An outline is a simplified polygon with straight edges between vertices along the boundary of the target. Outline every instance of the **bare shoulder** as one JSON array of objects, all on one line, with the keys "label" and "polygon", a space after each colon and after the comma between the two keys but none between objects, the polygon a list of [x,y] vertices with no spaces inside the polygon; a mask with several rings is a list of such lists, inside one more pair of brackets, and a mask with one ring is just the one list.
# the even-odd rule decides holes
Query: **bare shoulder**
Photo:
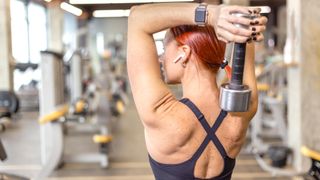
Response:
[{"label": "bare shoulder", "polygon": [[151,128],[156,128],[167,129],[171,127],[176,125],[178,126],[192,115],[186,106],[177,99],[176,99],[171,93],[164,96],[155,103],[153,109],[154,109],[153,113],[149,114],[148,116],[144,116],[142,119],[143,121],[148,123],[146,129],[150,124]]},{"label": "bare shoulder", "polygon": [[156,116],[154,120],[157,123],[152,123],[152,125],[145,125],[146,139],[146,143],[149,154],[157,161],[163,163],[174,163],[181,162],[187,158],[192,155],[190,149],[194,149],[193,144],[197,144],[190,141],[193,137],[198,125],[193,114],[183,103],[179,102],[179,100],[175,100],[175,101],[169,104],[164,105],[162,112]]}]

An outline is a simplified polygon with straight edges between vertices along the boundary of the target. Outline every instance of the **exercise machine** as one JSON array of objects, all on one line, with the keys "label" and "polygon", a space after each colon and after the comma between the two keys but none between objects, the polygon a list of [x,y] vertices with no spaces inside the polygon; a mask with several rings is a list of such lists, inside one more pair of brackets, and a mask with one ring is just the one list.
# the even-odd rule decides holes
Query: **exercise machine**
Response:
[{"label": "exercise machine", "polygon": [[[71,103],[66,103],[64,76],[64,63],[70,61],[64,59],[62,55],[49,51],[43,51],[41,64],[42,74],[42,84],[40,90],[40,118],[39,118],[41,137],[41,146],[42,168],[36,179],[42,180],[49,176],[54,170],[64,163],[71,162],[99,162],[103,168],[108,167],[109,162],[108,157],[107,150],[112,138],[108,129],[108,122],[110,115],[105,111],[108,111],[108,100],[104,92],[98,93],[93,93],[93,100],[91,105],[89,100],[78,99],[83,96],[81,80],[82,71],[81,58],[77,52],[71,54],[70,66],[71,76],[70,86],[71,92]],[[100,131],[100,133],[93,136],[93,141],[100,146],[100,152],[92,154],[74,154],[68,155],[64,154],[64,139],[67,133],[69,134],[69,125],[72,124],[77,127],[88,124],[91,130]]]},{"label": "exercise machine", "polygon": [[39,93],[38,89],[39,81],[37,74],[40,74],[39,68],[39,64],[27,63],[16,63],[14,67],[14,83],[15,81],[14,88],[16,93],[19,98],[20,104],[20,111],[38,111],[39,109]]},{"label": "exercise machine", "polygon": [[320,152],[315,151],[305,146],[304,145],[301,149],[301,153],[305,156],[309,158],[311,161],[311,165],[309,170],[308,173],[304,175],[304,178],[308,180],[320,180]]},{"label": "exercise machine", "polygon": [[[1,133],[5,132],[8,128],[12,120],[12,116],[19,111],[19,100],[13,91],[0,91],[0,133]],[[13,180],[28,180],[27,178],[6,173],[0,172],[0,179]],[[6,161],[8,157],[3,144],[2,143],[1,138],[0,141],[0,161]]]},{"label": "exercise machine", "polygon": [[[276,168],[282,168],[286,166],[288,158],[290,157],[291,151],[287,144],[287,129],[286,106],[287,102],[286,97],[286,67],[278,62],[274,62],[265,66],[264,70],[257,76],[259,101],[257,112],[250,124],[249,136],[250,140],[245,149],[246,153],[253,153],[257,161],[261,168],[275,175],[286,175],[292,173],[282,173],[281,169],[277,170]],[[267,157],[271,159],[271,166],[263,159]]]}]

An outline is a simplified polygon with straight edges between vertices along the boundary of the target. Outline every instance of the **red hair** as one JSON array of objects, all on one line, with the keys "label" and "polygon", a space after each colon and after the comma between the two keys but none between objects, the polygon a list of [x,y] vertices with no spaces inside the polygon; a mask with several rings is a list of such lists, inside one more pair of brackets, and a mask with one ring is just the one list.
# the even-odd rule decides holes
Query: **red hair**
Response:
[{"label": "red hair", "polygon": [[217,39],[213,26],[208,26],[202,27],[194,25],[183,25],[181,26],[174,27],[170,29],[170,30],[175,40],[181,45],[188,45],[191,49],[192,53],[194,53],[198,59],[206,63],[212,67],[220,67],[223,61],[224,57],[225,47],[225,43]]}]

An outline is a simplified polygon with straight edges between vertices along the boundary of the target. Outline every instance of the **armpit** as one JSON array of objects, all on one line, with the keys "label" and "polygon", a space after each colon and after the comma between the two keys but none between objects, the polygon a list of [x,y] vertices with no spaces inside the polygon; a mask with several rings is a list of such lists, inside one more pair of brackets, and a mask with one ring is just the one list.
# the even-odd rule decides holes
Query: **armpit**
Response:
[{"label": "armpit", "polygon": [[155,114],[158,115],[164,115],[172,109],[178,101],[173,95],[171,92],[169,92],[164,95],[164,96],[160,98],[154,106],[153,109],[155,110]]}]

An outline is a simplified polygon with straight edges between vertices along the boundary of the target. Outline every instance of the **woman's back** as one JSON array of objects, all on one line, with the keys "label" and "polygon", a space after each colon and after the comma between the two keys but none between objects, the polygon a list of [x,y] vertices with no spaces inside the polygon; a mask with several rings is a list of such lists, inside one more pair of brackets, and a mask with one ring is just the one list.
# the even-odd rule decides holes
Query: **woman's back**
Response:
[{"label": "woman's back", "polygon": [[168,112],[164,115],[159,116],[162,125],[155,129],[146,128],[146,139],[148,151],[150,155],[150,161],[153,166],[153,170],[156,171],[158,165],[161,170],[164,167],[169,167],[169,171],[176,171],[180,168],[183,169],[182,174],[188,172],[187,168],[192,169],[192,175],[199,178],[210,178],[219,176],[232,171],[234,164],[234,159],[239,152],[244,139],[247,126],[243,119],[235,119],[227,115],[227,113],[220,110],[216,101],[211,101],[215,104],[208,105],[206,99],[198,100],[199,107],[189,99],[185,98],[175,104],[173,109]]},{"label": "woman's back", "polygon": [[[249,86],[252,91],[249,111],[245,113],[228,113],[221,111],[218,105],[219,90],[215,83],[218,69],[223,63],[225,47],[225,42],[230,41],[244,43],[250,39],[263,40],[262,32],[265,28],[266,19],[259,16],[253,20],[239,17],[235,18],[229,15],[234,12],[240,12],[249,14],[254,12],[245,7],[230,7],[188,3],[164,3],[139,6],[132,8],[128,21],[128,55],[127,62],[129,79],[134,100],[140,117],[145,128],[146,145],[150,155],[150,162],[157,180],[186,180],[190,179],[220,177],[216,179],[230,179],[235,162],[235,158],[241,147],[249,121],[255,113],[257,105],[256,83],[254,74],[253,43],[247,46],[243,82]],[[158,57],[153,34],[168,28],[164,42],[164,54]],[[183,97],[191,99],[176,100],[166,84],[182,84]],[[199,27],[195,21],[195,11],[205,7],[208,11],[200,17],[209,18]],[[233,23],[239,23],[250,27],[250,29],[243,29],[235,27]],[[160,64],[161,63],[164,77],[161,75]]]}]

